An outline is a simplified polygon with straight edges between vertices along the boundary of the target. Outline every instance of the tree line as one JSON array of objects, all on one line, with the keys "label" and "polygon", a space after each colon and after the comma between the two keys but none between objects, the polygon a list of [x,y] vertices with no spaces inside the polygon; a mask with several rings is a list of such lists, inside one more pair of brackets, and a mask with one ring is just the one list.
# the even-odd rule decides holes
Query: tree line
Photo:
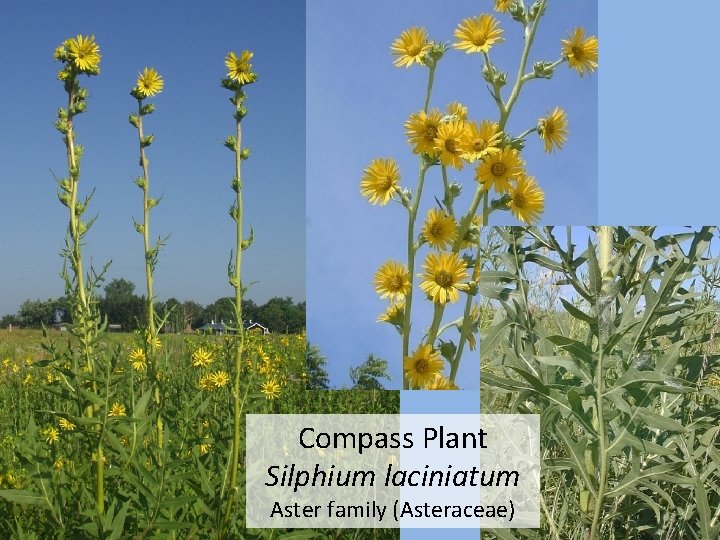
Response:
[{"label": "tree line", "polygon": [[[175,298],[170,298],[163,302],[156,303],[156,309],[161,319],[167,321],[163,331],[177,333],[189,329],[196,329],[214,321],[234,325],[233,298],[225,297],[205,306],[191,300],[181,301]],[[135,295],[135,284],[122,278],[111,280],[104,288],[104,295],[99,302],[100,313],[107,318],[108,324],[119,325],[123,331],[133,331],[145,325],[145,297]],[[274,297],[261,306],[250,300],[243,300],[243,316],[245,320],[259,323],[274,333],[299,333],[306,327],[305,301],[296,303],[289,297]],[[38,300],[25,300],[17,314],[6,315],[0,319],[0,327],[16,326],[33,328],[71,322],[67,296],[44,301]]]}]

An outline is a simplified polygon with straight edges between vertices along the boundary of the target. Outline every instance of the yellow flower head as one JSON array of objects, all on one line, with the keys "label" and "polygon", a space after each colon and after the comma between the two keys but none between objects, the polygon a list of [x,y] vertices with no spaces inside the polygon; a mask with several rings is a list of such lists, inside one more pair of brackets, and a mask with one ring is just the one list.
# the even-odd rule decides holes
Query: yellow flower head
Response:
[{"label": "yellow flower head", "polygon": [[261,391],[265,396],[267,400],[273,400],[280,396],[280,386],[275,379],[269,379],[261,385]]},{"label": "yellow flower head", "polygon": [[439,250],[444,249],[453,243],[457,235],[457,225],[453,217],[446,214],[441,209],[431,209],[425,221],[422,231],[423,236],[430,246]]},{"label": "yellow flower head", "polygon": [[59,433],[57,429],[51,426],[46,427],[41,433],[46,440],[49,445],[56,443],[59,439]]},{"label": "yellow flower head", "polygon": [[435,148],[439,156],[440,162],[447,167],[452,167],[458,169],[463,169],[463,163],[460,155],[463,153],[463,142],[465,130],[465,122],[458,120],[442,123],[438,128],[435,140]]},{"label": "yellow flower head", "polygon": [[229,374],[225,371],[215,371],[211,376],[212,381],[213,385],[217,388],[221,388],[226,386],[229,381]]},{"label": "yellow flower head", "polygon": [[436,155],[435,141],[442,119],[442,114],[439,109],[434,109],[427,113],[423,111],[412,114],[406,122],[405,127],[406,132],[410,145],[413,146],[413,152],[417,154],[422,153],[427,154],[432,156]]},{"label": "yellow flower head", "polygon": [[398,326],[402,325],[404,318],[405,305],[404,301],[392,304],[378,317],[377,322],[386,322]]},{"label": "yellow flower head", "polygon": [[381,298],[387,298],[392,301],[397,300],[402,300],[409,291],[411,285],[409,272],[405,265],[399,262],[390,260],[383,264],[376,272],[374,278],[374,284],[377,292]]},{"label": "yellow flower head", "polygon": [[428,41],[427,30],[421,27],[412,27],[402,32],[400,36],[394,40],[391,46],[391,52],[395,56],[394,65],[397,67],[409,67],[415,63],[422,64],[425,54],[430,51],[432,44]]},{"label": "yellow flower head", "polygon": [[468,107],[459,102],[455,101],[448,104],[446,108],[447,115],[454,116],[458,120],[467,120],[468,111]]},{"label": "yellow flower head", "polygon": [[[95,41],[94,35],[88,36],[79,35],[75,38],[71,38],[65,41],[64,45],[66,52],[66,56],[73,66],[80,71],[93,74],[99,72],[99,64],[101,57],[99,53],[99,47]],[[56,50],[55,57],[59,57],[59,51]]]},{"label": "yellow flower head", "polygon": [[566,140],[568,132],[568,125],[566,113],[562,108],[557,107],[545,117],[538,120],[537,130],[539,135],[544,140],[545,152],[549,153],[555,150],[554,148],[561,149]]},{"label": "yellow flower head", "polygon": [[577,27],[570,38],[562,41],[562,55],[568,59],[569,66],[577,71],[582,76],[586,73],[591,73],[597,69],[598,65],[598,40],[596,36],[585,38],[585,29]]},{"label": "yellow flower head", "polygon": [[108,417],[121,417],[126,416],[126,410],[124,405],[118,402],[114,402],[109,412],[108,413]]},{"label": "yellow flower head", "polygon": [[136,85],[133,91],[137,94],[138,98],[142,98],[151,97],[161,92],[164,85],[164,81],[154,68],[149,68],[145,67],[142,73],[139,73]]},{"label": "yellow flower head", "polygon": [[443,304],[449,302],[453,303],[457,301],[461,290],[468,290],[469,285],[461,282],[468,279],[467,264],[455,253],[436,253],[432,252],[427,255],[424,263],[425,273],[420,277],[424,278],[419,287],[429,296],[434,303]]},{"label": "yellow flower head", "polygon": [[248,84],[254,82],[256,79],[256,75],[252,70],[252,65],[250,61],[255,54],[248,50],[243,50],[239,58],[233,51],[229,52],[225,59],[225,64],[228,69],[228,78],[229,78],[241,84]]},{"label": "yellow flower head", "polygon": [[462,158],[472,163],[484,158],[488,153],[500,151],[499,145],[502,139],[502,134],[497,123],[488,120],[484,120],[478,124],[477,122],[467,122],[462,143]]},{"label": "yellow flower head", "polygon": [[537,184],[534,177],[523,175],[519,179],[516,185],[510,189],[510,195],[511,199],[508,206],[513,215],[522,222],[530,224],[538,220],[544,209],[544,194],[541,188]]},{"label": "yellow flower head", "polygon": [[202,376],[198,384],[199,388],[203,390],[210,390],[215,387],[214,380],[212,374],[209,373]]},{"label": "yellow flower head", "polygon": [[524,165],[517,150],[509,148],[505,148],[498,152],[493,152],[485,156],[475,172],[475,179],[481,183],[486,190],[493,186],[498,193],[504,193],[509,191],[511,186],[511,180],[516,180],[524,171]]},{"label": "yellow flower head", "polygon": [[373,160],[365,170],[360,185],[360,190],[362,195],[372,204],[386,205],[397,191],[400,178],[400,173],[399,168],[395,160],[391,158],[379,158]]},{"label": "yellow flower head", "polygon": [[64,418],[60,418],[58,422],[59,425],[62,430],[69,431],[74,431],[76,426],[70,421]]},{"label": "yellow flower head", "polygon": [[416,389],[421,388],[426,388],[441,372],[444,366],[443,362],[438,351],[433,350],[431,345],[420,345],[413,355],[405,358],[403,367],[405,376],[411,386]]},{"label": "yellow flower head", "polygon": [[129,355],[132,365],[133,369],[137,371],[144,371],[147,366],[147,360],[145,352],[143,349],[138,347],[132,349]]},{"label": "yellow flower head", "polygon": [[495,0],[495,8],[494,6],[495,11],[501,12],[505,12],[508,10],[512,0]]},{"label": "yellow flower head", "polygon": [[502,35],[503,31],[499,26],[499,22],[491,14],[483,14],[477,17],[464,19],[458,26],[454,34],[458,42],[453,45],[457,49],[464,50],[468,53],[479,52],[483,52],[487,53],[494,44],[503,41]]},{"label": "yellow flower head", "polygon": [[208,365],[213,362],[214,358],[212,352],[200,347],[193,352],[191,358],[191,365],[194,367],[204,367]]}]

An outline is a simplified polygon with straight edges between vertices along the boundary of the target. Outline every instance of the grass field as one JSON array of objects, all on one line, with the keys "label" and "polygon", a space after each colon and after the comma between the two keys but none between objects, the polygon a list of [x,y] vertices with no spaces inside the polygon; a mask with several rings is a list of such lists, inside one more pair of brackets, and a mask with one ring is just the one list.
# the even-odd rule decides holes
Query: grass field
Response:
[{"label": "grass field", "polygon": [[[84,378],[74,375],[71,355],[67,354],[69,334],[53,331],[44,339],[40,330],[9,331],[0,332],[0,537],[22,538],[216,538],[224,504],[223,487],[233,429],[231,386],[222,374],[230,372],[232,338],[227,336],[163,335],[157,366],[141,365],[130,358],[139,338],[131,334],[105,334],[96,353],[99,365],[107,366],[104,374]],[[305,390],[306,343],[304,335],[246,336],[242,385],[245,413],[398,413],[400,396],[397,392],[353,391],[319,392]],[[283,538],[289,531],[243,529],[245,491],[241,489],[236,500],[231,537],[242,538]],[[396,538],[399,531],[329,530],[294,532],[292,538]],[[100,451],[104,462],[104,515],[99,515],[95,506],[94,463]],[[92,406],[99,423],[82,416],[88,405]],[[161,398],[156,401],[152,391],[158,387]],[[148,379],[154,372],[157,385]],[[94,394],[84,390],[94,385]]]}]

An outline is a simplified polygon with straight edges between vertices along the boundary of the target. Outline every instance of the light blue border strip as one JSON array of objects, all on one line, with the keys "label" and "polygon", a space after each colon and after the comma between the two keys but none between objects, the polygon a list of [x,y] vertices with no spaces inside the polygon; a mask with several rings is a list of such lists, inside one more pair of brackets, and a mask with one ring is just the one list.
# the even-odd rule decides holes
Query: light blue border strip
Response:
[{"label": "light blue border strip", "polygon": [[[480,395],[479,390],[462,390],[460,391],[401,391],[400,408],[401,414],[480,414]],[[477,540],[481,537],[478,529],[401,529],[400,540],[436,540],[446,531],[453,540]]]}]

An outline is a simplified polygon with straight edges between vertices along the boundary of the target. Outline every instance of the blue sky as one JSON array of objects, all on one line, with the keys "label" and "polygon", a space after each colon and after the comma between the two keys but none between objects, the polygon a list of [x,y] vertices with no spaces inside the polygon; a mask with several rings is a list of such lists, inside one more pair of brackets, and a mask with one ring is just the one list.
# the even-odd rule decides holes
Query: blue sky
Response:
[{"label": "blue sky", "polygon": [[258,2],[210,2],[178,1],[171,3],[128,0],[121,2],[5,2],[0,23],[0,48],[8,54],[1,79],[0,184],[0,228],[3,248],[0,269],[0,314],[16,312],[23,300],[63,295],[59,252],[64,242],[68,211],[56,199],[53,175],[66,176],[65,150],[59,134],[53,127],[57,108],[65,105],[66,95],[56,76],[60,64],[53,61],[53,51],[64,39],[80,34],[94,34],[102,50],[101,75],[82,81],[89,90],[88,112],[76,118],[76,136],[85,149],[81,180],[81,194],[97,189],[87,215],[100,215],[87,238],[86,257],[99,267],[112,258],[108,279],[122,277],[135,282],[137,294],[144,291],[142,239],[134,230],[131,217],[141,219],[141,192],[132,181],[141,171],[138,165],[137,132],[126,120],[138,103],[128,93],[144,66],[155,66],[165,80],[165,91],[153,100],[158,110],[145,121],[145,129],[157,137],[149,152],[152,195],[164,198],[151,215],[153,236],[172,235],[161,254],[155,278],[158,298],[192,299],[205,304],[232,293],[225,274],[230,250],[234,243],[234,225],[227,212],[235,193],[228,187],[234,172],[234,157],[221,143],[234,128],[229,92],[218,85],[226,70],[223,59],[230,50],[252,49],[259,81],[247,88],[249,114],[243,122],[244,141],[253,151],[243,168],[246,224],[255,228],[255,242],[244,258],[243,274],[246,282],[257,281],[247,296],[261,303],[274,296],[291,296],[297,301],[305,299],[305,48],[304,3],[273,0]]},{"label": "blue sky", "polygon": [[[385,207],[371,207],[359,194],[359,181],[363,170],[374,157],[393,156],[399,163],[405,185],[416,185],[417,158],[408,149],[403,125],[409,114],[422,108],[427,70],[418,66],[408,69],[393,67],[389,46],[402,30],[412,26],[426,26],[432,39],[451,42],[456,25],[464,18],[492,10],[492,1],[459,0],[442,4],[427,0],[406,0],[391,2],[314,0],[308,3],[307,24],[307,122],[308,302],[311,307],[307,333],[329,359],[332,380],[337,384],[348,382],[347,366],[360,364],[371,352],[389,361],[396,388],[400,383],[400,338],[392,327],[374,322],[387,303],[378,299],[371,284],[374,272],[387,259],[405,260],[406,211],[396,203]],[[509,122],[507,130],[516,135],[535,124],[537,119],[559,104],[568,112],[570,135],[564,150],[546,155],[539,140],[531,138],[523,154],[529,169],[546,191],[545,223],[584,224],[597,221],[597,73],[582,78],[563,64],[552,79],[528,82]],[[442,107],[457,99],[468,105],[470,118],[498,118],[480,74],[481,57],[449,50],[438,69],[430,107]],[[560,3],[552,2],[540,28],[530,60],[556,60],[560,54],[560,43],[575,26],[584,26],[590,34],[597,34],[597,4],[592,0]],[[522,27],[505,15],[501,19],[507,41],[491,49],[492,60],[515,77],[522,41]],[[476,388],[479,358],[477,349],[463,360],[465,387]],[[474,188],[471,168],[467,168],[455,177],[467,186],[468,194]],[[490,224],[516,223],[507,215],[494,214]],[[426,314],[416,314],[416,332],[430,323]],[[439,182],[436,169],[429,174],[429,182]],[[467,207],[467,199],[462,199],[455,208]],[[421,212],[433,204],[431,197]]]}]

